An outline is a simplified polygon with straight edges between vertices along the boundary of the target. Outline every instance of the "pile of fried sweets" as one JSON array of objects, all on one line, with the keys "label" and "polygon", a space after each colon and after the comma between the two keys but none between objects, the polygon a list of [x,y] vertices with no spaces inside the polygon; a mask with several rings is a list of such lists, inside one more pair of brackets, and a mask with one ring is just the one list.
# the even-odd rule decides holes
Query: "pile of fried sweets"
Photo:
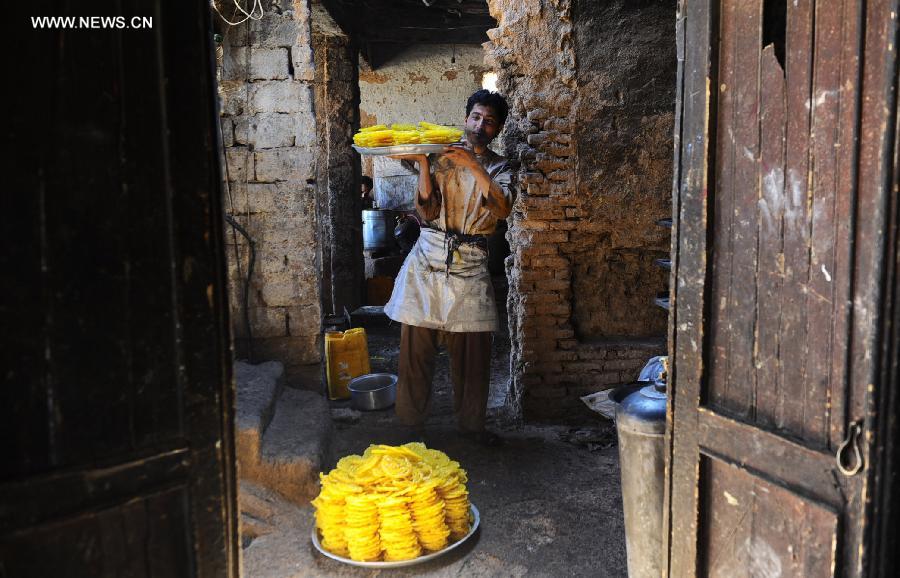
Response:
[{"label": "pile of fried sweets", "polygon": [[440,550],[466,536],[471,524],[466,472],[443,452],[427,448],[423,443],[411,443],[400,446],[372,445],[362,454],[343,457],[331,472],[321,476],[321,492],[312,503],[316,510],[316,525],[320,532],[322,547],[332,553],[358,561],[396,561],[416,558],[426,553]]},{"label": "pile of fried sweets", "polygon": [[463,133],[460,129],[452,127],[434,124],[423,121],[417,125],[409,124],[377,125],[364,128],[354,135],[353,140],[357,146],[368,148],[374,148],[397,145],[414,144],[448,144],[458,142]]}]

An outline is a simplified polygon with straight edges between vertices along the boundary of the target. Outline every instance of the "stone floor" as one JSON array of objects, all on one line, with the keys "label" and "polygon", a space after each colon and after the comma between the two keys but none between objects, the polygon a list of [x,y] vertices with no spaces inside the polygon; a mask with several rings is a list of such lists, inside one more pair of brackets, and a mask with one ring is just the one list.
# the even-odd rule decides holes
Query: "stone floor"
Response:
[{"label": "stone floor", "polygon": [[[488,427],[504,436],[505,444],[498,448],[484,448],[456,437],[446,354],[439,356],[433,405],[426,432],[427,445],[446,452],[468,471],[471,502],[481,511],[481,529],[466,543],[441,558],[405,569],[385,570],[356,568],[331,560],[315,551],[310,538],[313,525],[313,508],[291,504],[269,490],[242,483],[242,506],[245,524],[254,526],[245,536],[243,558],[244,575],[252,578],[352,576],[610,576],[626,576],[625,550],[617,450],[611,424],[599,417],[592,426],[516,426],[506,421],[502,410],[508,378],[508,341],[501,335],[494,342],[494,367]],[[363,451],[370,443],[400,443],[404,441],[391,410],[361,413],[351,410],[346,402],[331,402],[334,423],[329,469],[340,456]],[[373,371],[396,371],[398,328],[394,325],[368,329]]]}]

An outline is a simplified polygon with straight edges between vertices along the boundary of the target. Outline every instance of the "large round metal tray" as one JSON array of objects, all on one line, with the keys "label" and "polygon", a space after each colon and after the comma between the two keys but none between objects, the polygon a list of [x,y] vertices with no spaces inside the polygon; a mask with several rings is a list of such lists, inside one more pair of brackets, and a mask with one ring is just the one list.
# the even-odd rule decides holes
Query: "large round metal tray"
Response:
[{"label": "large round metal tray", "polygon": [[361,147],[356,145],[352,145],[354,149],[362,155],[384,156],[389,155],[422,154],[440,153],[453,142],[449,144],[414,144],[398,145],[379,147]]},{"label": "large round metal tray", "polygon": [[394,561],[387,562],[383,561],[377,561],[369,562],[352,560],[329,552],[322,547],[320,542],[317,528],[314,525],[311,532],[313,545],[320,553],[329,558],[354,566],[370,568],[394,568],[411,566],[423,563],[443,555],[447,553],[469,540],[477,529],[480,523],[480,517],[478,509],[473,505],[470,504],[470,509],[473,519],[469,532],[463,538],[439,551],[430,553],[410,560]]}]

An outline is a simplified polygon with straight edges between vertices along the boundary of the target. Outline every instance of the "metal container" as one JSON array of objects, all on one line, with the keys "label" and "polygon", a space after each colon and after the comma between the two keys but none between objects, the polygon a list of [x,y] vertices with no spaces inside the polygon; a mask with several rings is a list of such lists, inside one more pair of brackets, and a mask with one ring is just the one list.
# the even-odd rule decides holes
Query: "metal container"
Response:
[{"label": "metal container", "polygon": [[392,406],[395,402],[397,381],[397,375],[385,373],[373,373],[359,376],[351,380],[348,385],[351,397],[351,405],[356,409],[366,411],[382,409]]},{"label": "metal container", "polygon": [[392,247],[394,243],[393,237],[394,223],[395,218],[392,211],[382,210],[362,210],[363,232],[363,238],[364,250],[371,250],[386,249]]},{"label": "metal container", "polygon": [[619,402],[616,412],[616,422],[619,442],[620,464],[626,539],[628,578],[657,578],[662,575],[662,531],[664,472],[664,445],[666,400],[665,383],[654,382],[637,389],[631,383],[609,397]]}]

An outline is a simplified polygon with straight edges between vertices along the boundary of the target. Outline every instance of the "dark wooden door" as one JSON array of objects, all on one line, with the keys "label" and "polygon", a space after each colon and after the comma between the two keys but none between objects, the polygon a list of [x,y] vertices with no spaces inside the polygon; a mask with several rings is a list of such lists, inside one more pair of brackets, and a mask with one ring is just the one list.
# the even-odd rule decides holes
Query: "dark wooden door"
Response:
[{"label": "dark wooden door", "polygon": [[889,209],[898,192],[890,185],[896,84],[897,2],[852,0],[725,0],[721,2],[682,0],[679,12],[679,53],[682,60],[675,201],[673,309],[670,334],[674,381],[670,399],[666,542],[670,576],[850,576],[863,574],[869,545],[869,501],[875,489],[871,465],[879,415],[873,410],[880,391],[878,340],[890,263],[885,262]]},{"label": "dark wooden door", "polygon": [[[238,570],[232,431],[232,392],[219,202],[214,73],[208,1],[188,2],[98,2],[90,5],[90,16],[152,17],[151,27],[116,29],[73,27],[35,28],[26,14],[7,17],[10,47],[7,120],[2,217],[0,326],[3,334],[0,404],[0,576],[237,576]],[[37,2],[27,6],[31,15],[77,16],[69,2]]]}]

